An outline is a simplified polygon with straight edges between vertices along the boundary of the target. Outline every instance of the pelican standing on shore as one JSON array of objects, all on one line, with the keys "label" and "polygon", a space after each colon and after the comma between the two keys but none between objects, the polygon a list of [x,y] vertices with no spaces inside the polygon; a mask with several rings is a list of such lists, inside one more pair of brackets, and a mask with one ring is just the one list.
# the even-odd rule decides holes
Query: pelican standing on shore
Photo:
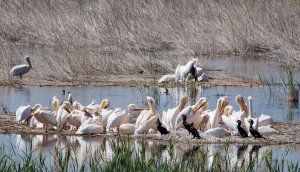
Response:
[{"label": "pelican standing on shore", "polygon": [[23,75],[29,72],[30,69],[32,69],[32,67],[31,63],[29,59],[29,56],[26,56],[25,59],[27,63],[28,64],[23,64],[15,66],[10,70],[10,74],[13,76],[19,76],[22,80],[22,75]]}]

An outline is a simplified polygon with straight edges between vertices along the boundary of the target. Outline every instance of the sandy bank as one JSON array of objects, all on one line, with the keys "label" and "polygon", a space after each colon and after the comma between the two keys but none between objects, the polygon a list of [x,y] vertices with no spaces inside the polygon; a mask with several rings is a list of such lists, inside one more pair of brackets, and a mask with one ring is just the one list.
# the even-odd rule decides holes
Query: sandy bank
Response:
[{"label": "sandy bank", "polygon": [[[262,135],[268,139],[264,139],[242,138],[238,136],[228,136],[221,138],[210,136],[204,134],[200,134],[203,139],[198,140],[192,139],[192,135],[189,135],[186,130],[179,130],[181,131],[171,133],[169,136],[161,138],[160,134],[151,134],[135,136],[130,137],[135,137],[153,140],[168,139],[173,138],[176,142],[183,143],[191,143],[189,142],[196,143],[239,143],[244,144],[242,143],[253,144],[288,144],[286,143],[295,144],[300,144],[300,139],[299,135],[300,127],[300,122],[275,122],[273,127],[279,131],[279,134]],[[22,133],[33,134],[44,134],[51,135],[55,134],[70,135],[75,135],[75,131],[64,131],[60,133],[54,130],[49,131],[45,132],[41,129],[34,129],[30,128],[24,124],[19,124],[14,122],[15,116],[2,114],[0,117],[0,134],[18,134]],[[119,137],[112,134],[108,134],[112,137]],[[94,137],[97,136],[105,136],[103,135],[93,135]]]}]

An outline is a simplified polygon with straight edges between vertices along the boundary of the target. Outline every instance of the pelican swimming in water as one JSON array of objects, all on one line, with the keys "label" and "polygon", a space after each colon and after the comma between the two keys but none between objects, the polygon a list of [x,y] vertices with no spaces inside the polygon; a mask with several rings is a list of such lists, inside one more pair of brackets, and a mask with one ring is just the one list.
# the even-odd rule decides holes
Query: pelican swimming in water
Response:
[{"label": "pelican swimming in water", "polygon": [[179,128],[183,128],[183,122],[182,115],[186,115],[187,121],[188,123],[192,123],[196,125],[200,123],[202,120],[204,116],[202,116],[202,112],[203,112],[206,110],[207,106],[207,101],[205,97],[201,97],[194,105],[190,106],[188,106],[181,111],[178,115],[176,119],[175,126],[177,127],[174,129],[178,130]]},{"label": "pelican swimming in water", "polygon": [[29,72],[30,69],[32,69],[32,67],[31,63],[29,59],[29,56],[26,56],[25,59],[27,63],[28,64],[23,64],[15,66],[10,70],[10,74],[13,76],[19,76],[22,80],[22,75],[23,75]]},{"label": "pelican swimming in water", "polygon": [[163,111],[162,119],[162,123],[166,128],[167,126],[167,130],[174,130],[175,128],[175,124],[177,117],[179,114],[183,109],[188,102],[188,98],[185,94],[180,100],[178,106],[175,107],[167,110],[168,111]]}]

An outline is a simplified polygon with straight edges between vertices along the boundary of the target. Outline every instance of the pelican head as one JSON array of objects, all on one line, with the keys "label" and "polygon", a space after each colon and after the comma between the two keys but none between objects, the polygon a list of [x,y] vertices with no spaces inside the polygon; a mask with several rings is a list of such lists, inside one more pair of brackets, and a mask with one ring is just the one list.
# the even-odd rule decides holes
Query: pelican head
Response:
[{"label": "pelican head", "polygon": [[64,109],[69,113],[72,111],[72,106],[70,102],[69,101],[65,101],[63,104]]},{"label": "pelican head", "polygon": [[207,99],[205,97],[201,97],[197,102],[196,104],[192,106],[193,111],[196,111],[203,107],[207,105]]},{"label": "pelican head", "polygon": [[38,114],[42,109],[41,107],[43,107],[39,104],[36,104],[32,109],[31,116],[34,116]]},{"label": "pelican head", "polygon": [[107,99],[103,99],[100,104],[101,109],[107,109],[109,107],[110,103],[111,102]]},{"label": "pelican head", "polygon": [[232,114],[233,110],[233,107],[229,105],[227,105],[224,110],[224,115],[228,116]]},{"label": "pelican head", "polygon": [[219,106],[220,104],[219,109],[222,115],[222,113],[223,113],[225,108],[229,103],[229,99],[226,95],[225,97],[222,97]]},{"label": "pelican head", "polygon": [[52,104],[55,112],[57,112],[59,108],[59,101],[54,95],[52,99]]},{"label": "pelican head", "polygon": [[242,96],[241,95],[237,95],[235,99],[236,103],[238,104],[241,110],[242,111],[246,111],[244,112],[248,113],[246,104],[245,103]]},{"label": "pelican head", "polygon": [[155,107],[155,102],[154,98],[153,98],[149,96],[147,96],[147,100],[148,104],[154,105]]},{"label": "pelican head", "polygon": [[42,105],[41,104],[37,104],[35,105],[31,108],[31,112],[33,112],[37,110],[37,109],[41,109]]},{"label": "pelican head", "polygon": [[27,57],[26,55],[25,59],[30,68],[32,69],[32,66],[28,55]]}]

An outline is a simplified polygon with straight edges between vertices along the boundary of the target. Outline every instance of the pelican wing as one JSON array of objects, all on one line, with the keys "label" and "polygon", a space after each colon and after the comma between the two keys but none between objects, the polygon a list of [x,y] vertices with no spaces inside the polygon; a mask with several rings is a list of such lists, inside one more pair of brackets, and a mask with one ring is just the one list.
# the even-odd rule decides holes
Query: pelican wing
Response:
[{"label": "pelican wing", "polygon": [[57,122],[55,117],[54,116],[51,111],[49,111],[41,110],[40,112],[40,116],[42,116],[45,120],[46,121],[48,122],[46,123],[53,125],[53,126],[57,126]]},{"label": "pelican wing", "polygon": [[95,124],[86,124],[81,126],[80,126],[77,131],[76,134],[102,134],[103,132],[103,127],[99,125]]},{"label": "pelican wing", "polygon": [[230,136],[230,133],[225,130],[224,128],[218,127],[216,128],[210,129],[205,132],[205,134],[208,134],[213,136],[218,137]]},{"label": "pelican wing", "polygon": [[172,81],[175,81],[176,79],[176,75],[172,74],[168,74],[166,75],[165,75],[158,80],[159,85],[161,83]]},{"label": "pelican wing", "polygon": [[135,130],[135,126],[136,125],[127,123],[125,124],[121,124],[119,128],[119,133],[125,135],[129,135],[134,134]]},{"label": "pelican wing", "polygon": [[143,125],[142,125],[138,127],[140,128],[136,129],[135,134],[137,134],[148,133],[149,129],[153,127],[154,125],[155,127],[155,122],[157,121],[158,117],[156,116],[152,116],[151,118],[146,121]]},{"label": "pelican wing", "polygon": [[239,133],[237,127],[237,122],[233,119],[224,115],[221,116],[223,122],[224,122],[225,125],[236,133]]},{"label": "pelican wing", "polygon": [[22,105],[18,107],[16,111],[16,122],[25,122],[25,120],[29,118],[31,114],[31,107],[30,105],[24,106]]},{"label": "pelican wing", "polygon": [[268,115],[262,114],[261,115],[258,119],[259,122],[257,123],[259,124],[258,127],[272,125],[273,123],[272,117]]},{"label": "pelican wing", "polygon": [[57,116],[56,114],[57,128],[60,129],[61,129],[61,128],[66,121],[69,113],[64,109],[62,108],[61,107],[58,111]]}]

